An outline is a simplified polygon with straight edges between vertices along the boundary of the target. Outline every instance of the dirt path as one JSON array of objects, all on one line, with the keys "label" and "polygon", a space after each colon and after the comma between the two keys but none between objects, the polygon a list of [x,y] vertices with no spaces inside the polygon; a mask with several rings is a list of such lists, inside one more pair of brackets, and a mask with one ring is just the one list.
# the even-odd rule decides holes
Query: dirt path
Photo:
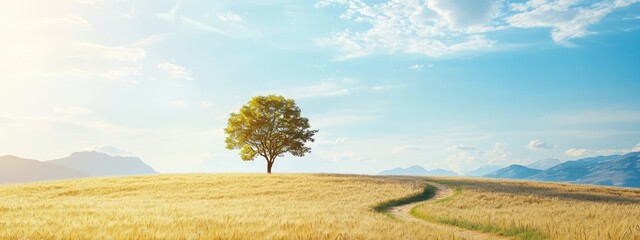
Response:
[{"label": "dirt path", "polygon": [[397,218],[403,221],[416,222],[414,223],[422,224],[434,229],[443,230],[453,232],[456,237],[467,239],[513,239],[509,238],[480,232],[472,231],[452,226],[434,223],[418,219],[410,215],[410,210],[417,205],[422,204],[451,196],[454,193],[452,189],[444,185],[432,182],[427,183],[437,188],[436,196],[424,201],[415,202],[390,208],[388,212]]}]

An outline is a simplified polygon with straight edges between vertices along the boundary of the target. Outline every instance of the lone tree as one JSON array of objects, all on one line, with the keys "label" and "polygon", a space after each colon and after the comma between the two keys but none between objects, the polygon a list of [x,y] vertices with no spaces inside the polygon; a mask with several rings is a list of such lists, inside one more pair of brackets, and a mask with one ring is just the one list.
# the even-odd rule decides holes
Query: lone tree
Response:
[{"label": "lone tree", "polygon": [[314,142],[313,136],[319,130],[310,130],[309,122],[307,118],[301,116],[301,110],[292,99],[285,99],[283,96],[273,95],[267,96],[258,96],[254,97],[245,105],[241,107],[239,113],[232,113],[228,121],[228,126],[224,129],[227,136],[225,141],[227,149],[240,149],[241,160],[248,161],[254,160],[257,155],[264,157],[267,162],[267,173],[271,175],[271,170],[276,157],[282,156],[288,152],[295,156],[302,157],[305,153],[309,153],[311,149],[305,146],[305,142]]}]

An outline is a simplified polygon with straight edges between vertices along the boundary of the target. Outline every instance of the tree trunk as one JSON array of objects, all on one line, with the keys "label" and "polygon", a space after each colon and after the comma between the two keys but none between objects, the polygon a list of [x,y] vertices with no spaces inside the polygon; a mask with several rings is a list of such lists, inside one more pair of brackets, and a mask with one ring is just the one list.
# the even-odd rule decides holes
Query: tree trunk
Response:
[{"label": "tree trunk", "polygon": [[267,173],[270,174],[271,174],[272,165],[273,165],[275,159],[270,161],[268,159],[267,162]]}]

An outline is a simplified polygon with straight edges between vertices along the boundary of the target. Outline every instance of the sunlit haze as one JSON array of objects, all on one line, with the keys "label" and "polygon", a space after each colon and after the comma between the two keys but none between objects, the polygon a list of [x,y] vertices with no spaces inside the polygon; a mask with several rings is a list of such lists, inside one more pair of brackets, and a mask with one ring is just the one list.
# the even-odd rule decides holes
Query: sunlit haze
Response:
[{"label": "sunlit haze", "polygon": [[42,160],[58,159],[79,151],[99,151],[114,155],[137,156],[159,172],[264,172],[265,160],[241,161],[237,150],[226,150],[224,130],[229,116],[254,96],[275,94],[294,99],[317,132],[311,153],[302,158],[287,155],[276,162],[275,172],[324,172],[374,174],[390,168],[420,165],[428,169],[443,168],[463,173],[485,165],[527,164],[547,157],[563,160],[640,151],[640,5],[638,0],[559,1],[432,0],[352,0],[138,1],[67,0],[63,1],[8,0],[0,11],[0,154]]}]

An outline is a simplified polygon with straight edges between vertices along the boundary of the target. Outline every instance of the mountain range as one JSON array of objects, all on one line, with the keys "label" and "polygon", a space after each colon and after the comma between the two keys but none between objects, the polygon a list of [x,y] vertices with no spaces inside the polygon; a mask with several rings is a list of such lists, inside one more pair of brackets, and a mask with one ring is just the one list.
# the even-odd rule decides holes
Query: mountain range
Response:
[{"label": "mountain range", "polygon": [[67,179],[90,177],[123,176],[130,175],[156,174],[156,171],[136,157],[129,157],[113,156],[97,152],[76,152],[67,157],[59,159],[47,161],[41,161],[21,158],[13,156],[6,156],[0,157],[0,183],[18,183]]},{"label": "mountain range", "polygon": [[599,156],[569,161],[562,163],[545,170],[541,170],[519,165],[513,165],[500,169],[488,174],[483,177],[496,178],[521,179],[543,181],[563,182],[628,187],[640,187],[640,152],[633,152],[623,155]]},{"label": "mountain range", "polygon": [[380,172],[378,175],[396,175],[417,176],[458,176],[458,174],[452,171],[441,169],[428,170],[418,165],[414,165],[406,168],[396,168]]}]

